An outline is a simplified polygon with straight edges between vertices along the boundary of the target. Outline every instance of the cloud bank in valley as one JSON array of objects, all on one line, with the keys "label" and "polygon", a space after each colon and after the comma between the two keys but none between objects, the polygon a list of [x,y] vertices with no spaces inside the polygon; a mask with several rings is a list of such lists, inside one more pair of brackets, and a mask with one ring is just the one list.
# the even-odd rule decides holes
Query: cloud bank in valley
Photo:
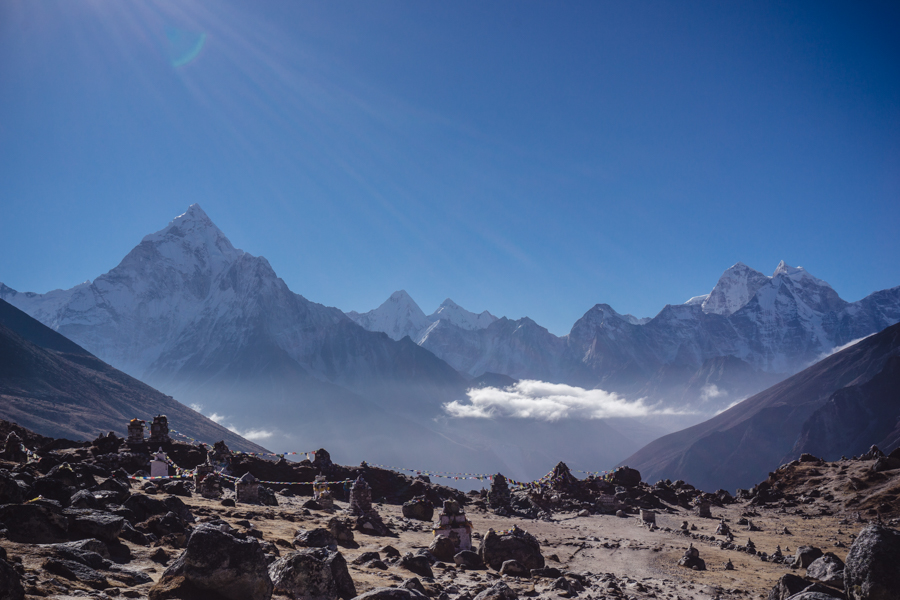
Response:
[{"label": "cloud bank in valley", "polygon": [[569,418],[580,419],[597,419],[619,417],[637,417],[664,414],[682,414],[670,409],[658,409],[653,405],[646,405],[642,398],[634,401],[627,400],[614,393],[598,389],[586,389],[574,386],[533,380],[522,380],[511,386],[503,388],[491,387],[469,389],[467,393],[468,402],[454,401],[443,405],[445,412],[454,417],[469,418],[487,418],[502,417],[525,418],[552,421]]},{"label": "cloud bank in valley", "polygon": [[[275,432],[261,429],[252,429],[243,431],[231,424],[225,422],[226,417],[213,412],[212,414],[206,415],[209,419],[225,427],[234,433],[248,440],[256,442],[262,441],[272,437]],[[193,409],[196,405],[192,405]]]}]

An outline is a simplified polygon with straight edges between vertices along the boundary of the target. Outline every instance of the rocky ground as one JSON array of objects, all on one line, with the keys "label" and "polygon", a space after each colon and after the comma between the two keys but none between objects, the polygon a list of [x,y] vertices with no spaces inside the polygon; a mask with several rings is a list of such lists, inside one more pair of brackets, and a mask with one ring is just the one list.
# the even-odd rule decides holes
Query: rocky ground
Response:
[{"label": "rocky ground", "polygon": [[[460,493],[416,479],[368,468],[361,471],[380,484],[372,486],[374,506],[390,535],[370,535],[339,498],[329,510],[311,500],[311,486],[276,486],[275,505],[235,503],[234,489],[225,489],[221,499],[203,499],[187,481],[158,485],[123,478],[124,471],[104,472],[86,447],[46,450],[37,462],[0,461],[0,598],[222,598],[293,597],[338,599],[362,595],[403,600],[425,596],[441,600],[511,600],[515,597],[604,599],[785,598],[818,581],[819,592],[807,599],[844,598],[844,576],[834,574],[845,563],[857,537],[869,523],[884,523],[888,551],[897,552],[900,482],[900,457],[868,456],[829,463],[809,457],[781,467],[753,489],[705,494],[682,482],[642,483],[636,472],[623,470],[609,480],[576,480],[561,463],[543,483],[531,490]],[[462,504],[474,532],[474,548],[480,555],[443,555],[433,543],[432,523],[445,500]],[[494,539],[515,537],[538,544],[503,555],[484,539],[492,529]],[[275,567],[295,573],[292,586],[267,583]],[[849,597],[879,598],[865,584]],[[499,569],[482,565],[498,558],[518,561]],[[337,465],[320,464],[318,468],[334,475]],[[900,554],[892,557],[896,584]],[[412,508],[436,507],[433,515]],[[503,534],[515,527],[528,533]],[[196,550],[204,539],[211,549]],[[254,466],[243,458],[235,465]]]}]

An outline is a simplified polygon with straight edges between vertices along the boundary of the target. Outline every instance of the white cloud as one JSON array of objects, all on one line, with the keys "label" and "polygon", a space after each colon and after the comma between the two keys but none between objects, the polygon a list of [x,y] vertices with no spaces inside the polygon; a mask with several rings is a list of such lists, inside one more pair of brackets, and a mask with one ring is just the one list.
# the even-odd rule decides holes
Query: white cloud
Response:
[{"label": "white cloud", "polygon": [[848,348],[873,335],[874,333],[867,336],[862,337],[851,341],[843,345],[834,348],[829,352],[824,353],[820,355],[819,359],[816,361],[821,360]]},{"label": "white cloud", "polygon": [[275,432],[258,429],[253,429],[246,431],[241,431],[234,427],[229,426],[228,429],[240,436],[248,440],[255,441],[264,440],[273,436]]},{"label": "white cloud", "polygon": [[700,397],[702,401],[706,402],[712,399],[728,397],[728,392],[725,390],[721,390],[714,384],[707,384],[700,389],[701,394]]},{"label": "white cloud", "polygon": [[[255,441],[265,440],[273,436],[275,432],[261,429],[251,429],[246,431],[242,431],[232,424],[226,423],[226,417],[216,413],[212,413],[206,416],[214,422],[223,426],[238,435],[248,440]],[[194,410],[198,410],[203,407],[199,405],[191,405]]]},{"label": "white cloud", "polygon": [[730,409],[739,404],[750,396],[744,396],[732,402],[727,406],[717,411],[714,416],[722,413]]},{"label": "white cloud", "polygon": [[637,417],[655,414],[681,414],[669,409],[660,409],[645,404],[642,399],[630,401],[612,393],[597,389],[590,390],[563,384],[556,384],[533,380],[524,380],[505,388],[487,387],[467,390],[469,403],[454,401],[443,405],[444,410],[451,416],[465,418],[482,418],[503,417],[528,418],[551,421],[569,418],[583,418],[594,419],[618,417]]},{"label": "white cloud", "polygon": [[192,409],[197,412],[201,412],[202,414],[203,405],[195,403],[193,403],[188,406]]}]

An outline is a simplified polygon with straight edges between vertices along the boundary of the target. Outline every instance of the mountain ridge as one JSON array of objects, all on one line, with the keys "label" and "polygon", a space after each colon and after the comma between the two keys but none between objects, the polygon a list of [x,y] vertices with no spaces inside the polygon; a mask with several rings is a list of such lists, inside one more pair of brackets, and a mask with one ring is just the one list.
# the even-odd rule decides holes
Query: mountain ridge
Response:
[{"label": "mountain ridge", "polygon": [[[788,462],[807,449],[802,442],[801,434],[804,426],[840,390],[863,385],[877,378],[886,367],[893,368],[900,353],[900,324],[895,324],[876,334],[826,358],[806,369],[702,423],[659,438],[621,462],[640,469],[649,480],[691,478],[700,489],[746,487],[764,478],[768,465]],[[869,439],[868,444],[883,442],[879,439]],[[840,457],[825,455],[832,460]]]}]

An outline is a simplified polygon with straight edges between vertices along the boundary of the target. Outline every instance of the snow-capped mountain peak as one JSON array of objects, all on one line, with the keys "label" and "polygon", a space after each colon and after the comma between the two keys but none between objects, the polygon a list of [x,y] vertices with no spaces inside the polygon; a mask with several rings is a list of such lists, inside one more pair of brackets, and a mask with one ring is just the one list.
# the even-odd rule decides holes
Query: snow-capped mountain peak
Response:
[{"label": "snow-capped mountain peak", "polygon": [[352,319],[364,328],[370,331],[380,331],[385,333],[394,340],[399,340],[406,336],[415,339],[416,335],[431,323],[420,308],[405,290],[400,290],[395,292],[383,303],[377,308],[362,314],[356,313],[345,313]]},{"label": "snow-capped mountain peak", "polygon": [[821,287],[832,287],[826,282],[817,278],[812,275],[802,267],[792,267],[788,265],[782,259],[773,274],[773,278],[780,277],[790,279],[798,282],[803,281]]},{"label": "snow-capped mountain peak", "polygon": [[713,313],[727,316],[732,314],[749,302],[760,288],[769,282],[770,278],[739,261],[723,273],[713,290],[702,303],[702,308],[705,313]]},{"label": "snow-capped mountain peak", "polygon": [[[234,247],[225,235],[211,220],[198,204],[192,204],[185,213],[175,218],[164,228],[143,238],[140,245],[122,261],[124,266],[133,258],[142,259],[144,252],[151,252],[164,259],[178,271],[190,273],[196,268],[213,273],[219,273],[226,269],[243,255],[243,251]],[[131,257],[137,252],[139,256]]]},{"label": "snow-capped mountain peak", "polygon": [[823,314],[832,311],[842,309],[847,303],[841,299],[831,286],[826,282],[813,276],[802,267],[792,267],[781,261],[775,271],[771,280],[774,287],[782,294],[788,293],[802,305],[802,311]]},{"label": "snow-capped mountain peak", "polygon": [[457,304],[452,300],[447,298],[439,307],[436,311],[427,317],[430,322],[435,322],[441,320],[446,321],[463,329],[472,331],[486,328],[492,323],[498,319],[487,311],[477,314],[468,311]]}]

